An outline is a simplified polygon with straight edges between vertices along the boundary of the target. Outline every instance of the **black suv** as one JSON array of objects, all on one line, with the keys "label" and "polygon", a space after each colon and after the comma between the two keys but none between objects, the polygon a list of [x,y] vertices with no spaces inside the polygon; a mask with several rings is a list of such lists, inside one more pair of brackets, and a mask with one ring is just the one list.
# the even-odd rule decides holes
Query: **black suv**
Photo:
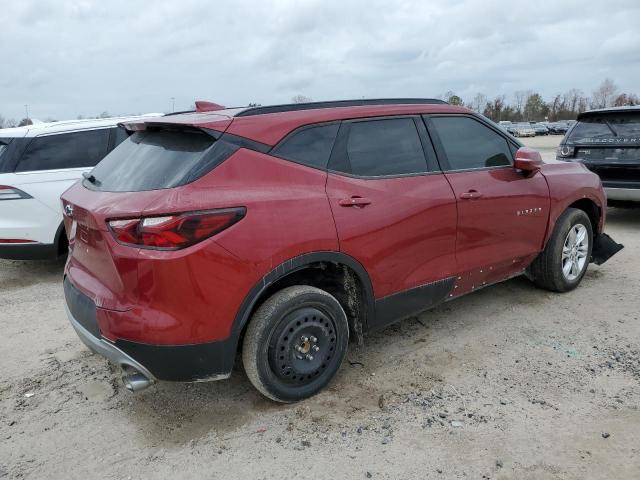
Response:
[{"label": "black suv", "polygon": [[623,206],[633,202],[640,202],[640,106],[619,107],[588,111],[579,115],[577,121],[564,137],[557,150],[557,158],[561,160],[582,162],[587,168],[600,176],[607,195],[609,206]]}]

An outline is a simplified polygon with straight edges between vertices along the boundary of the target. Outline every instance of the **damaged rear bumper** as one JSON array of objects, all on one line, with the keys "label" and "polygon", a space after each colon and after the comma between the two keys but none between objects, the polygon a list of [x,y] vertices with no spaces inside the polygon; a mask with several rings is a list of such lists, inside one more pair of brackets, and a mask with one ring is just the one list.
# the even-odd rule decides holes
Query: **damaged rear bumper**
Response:
[{"label": "damaged rear bumper", "polygon": [[594,238],[594,245],[592,251],[592,262],[598,265],[605,263],[610,258],[624,248],[624,246],[614,241],[609,235],[602,233]]}]

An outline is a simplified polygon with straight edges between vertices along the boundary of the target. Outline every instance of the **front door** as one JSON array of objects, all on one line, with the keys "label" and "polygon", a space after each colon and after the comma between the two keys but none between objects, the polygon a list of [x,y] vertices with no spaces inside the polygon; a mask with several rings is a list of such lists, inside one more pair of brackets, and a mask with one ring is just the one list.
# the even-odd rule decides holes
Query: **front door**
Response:
[{"label": "front door", "polygon": [[522,271],[536,254],[541,250],[549,216],[549,191],[546,181],[541,173],[529,174],[515,170],[512,165],[515,146],[495,129],[477,119],[467,116],[450,115],[446,116],[432,116],[427,119],[447,179],[455,192],[458,208],[456,255],[461,281],[456,295],[503,279]]}]

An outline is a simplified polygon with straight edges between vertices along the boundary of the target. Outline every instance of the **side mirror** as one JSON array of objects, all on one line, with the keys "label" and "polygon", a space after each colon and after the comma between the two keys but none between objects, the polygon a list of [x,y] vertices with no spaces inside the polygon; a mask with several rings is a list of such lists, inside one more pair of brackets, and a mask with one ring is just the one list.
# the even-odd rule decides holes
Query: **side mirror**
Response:
[{"label": "side mirror", "polygon": [[515,156],[515,160],[513,166],[516,169],[531,173],[537,172],[542,167],[543,163],[542,158],[539,152],[533,149],[527,147],[523,147],[518,149]]}]

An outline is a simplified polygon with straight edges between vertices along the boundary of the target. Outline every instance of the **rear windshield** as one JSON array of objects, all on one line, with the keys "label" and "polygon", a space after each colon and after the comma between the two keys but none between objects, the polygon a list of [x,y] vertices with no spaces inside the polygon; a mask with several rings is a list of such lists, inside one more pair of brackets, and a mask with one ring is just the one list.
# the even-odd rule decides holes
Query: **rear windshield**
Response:
[{"label": "rear windshield", "polygon": [[206,133],[197,131],[161,131],[138,131],[125,140],[102,160],[92,171],[93,182],[85,180],[84,185],[91,189],[116,192],[153,190],[171,188],[191,182],[208,171],[207,167],[212,161],[215,139]]},{"label": "rear windshield", "polygon": [[571,132],[568,140],[573,143],[604,143],[627,144],[630,146],[640,146],[640,113],[616,113],[584,118],[580,120]]}]

